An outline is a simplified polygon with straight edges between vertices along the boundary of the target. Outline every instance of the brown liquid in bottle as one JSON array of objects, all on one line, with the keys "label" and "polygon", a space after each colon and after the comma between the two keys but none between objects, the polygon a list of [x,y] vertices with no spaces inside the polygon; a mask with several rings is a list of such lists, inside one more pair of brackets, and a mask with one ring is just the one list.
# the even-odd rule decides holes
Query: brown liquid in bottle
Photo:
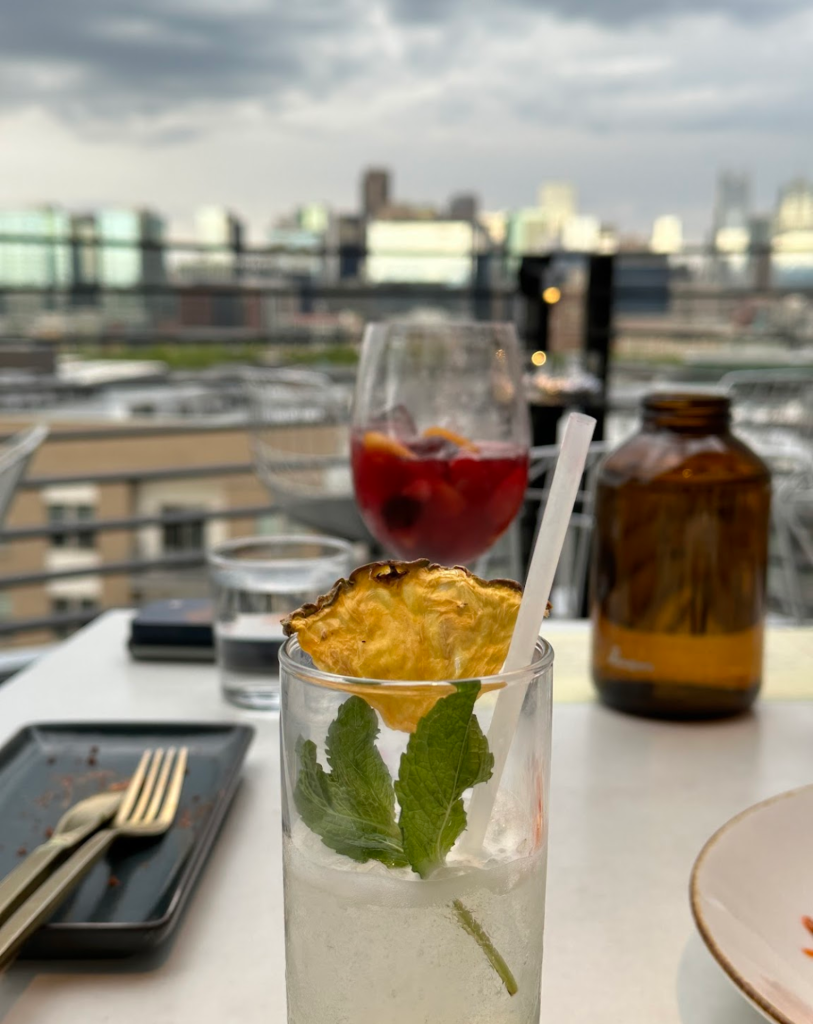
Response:
[{"label": "brown liquid in bottle", "polygon": [[761,685],[770,491],[770,475],[762,460],[729,432],[729,401],[721,396],[658,394],[645,399],[643,429],[608,457],[600,472],[596,498],[596,526],[592,582],[593,678],[603,702],[622,710],[661,717],[700,718],[737,713],[751,705]]}]

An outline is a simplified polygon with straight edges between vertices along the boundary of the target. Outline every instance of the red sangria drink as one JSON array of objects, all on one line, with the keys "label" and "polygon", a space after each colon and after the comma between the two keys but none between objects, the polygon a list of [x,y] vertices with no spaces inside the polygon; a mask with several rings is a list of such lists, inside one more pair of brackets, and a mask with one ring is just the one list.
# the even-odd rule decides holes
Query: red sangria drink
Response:
[{"label": "red sangria drink", "polygon": [[466,564],[488,550],[510,524],[520,508],[527,484],[528,449],[502,441],[472,442],[441,428],[429,428],[417,439],[405,442],[377,431],[360,432],[353,436],[352,460],[357,502],[369,529],[389,551],[403,558],[427,557],[443,564]]},{"label": "red sangria drink", "polygon": [[449,321],[371,324],[365,332],[355,390],[352,430],[352,467],[357,505],[370,531],[389,554],[410,560],[426,557],[442,565],[468,564],[487,552],[509,526],[522,506],[528,477],[529,415],[523,388],[522,362],[515,332],[511,324]]}]

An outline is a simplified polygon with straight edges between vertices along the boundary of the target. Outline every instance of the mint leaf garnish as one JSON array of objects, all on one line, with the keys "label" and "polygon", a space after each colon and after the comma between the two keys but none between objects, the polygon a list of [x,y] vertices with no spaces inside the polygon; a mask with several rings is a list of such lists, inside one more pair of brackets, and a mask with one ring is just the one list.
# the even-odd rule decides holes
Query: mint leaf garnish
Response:
[{"label": "mint leaf garnish", "polygon": [[[457,683],[455,692],[437,702],[418,724],[401,759],[399,780],[394,784],[375,743],[379,730],[376,712],[362,699],[354,695],[340,706],[337,717],[328,730],[325,747],[330,774],[319,764],[316,744],[300,739],[297,745],[299,771],[293,798],[304,823],[332,850],[360,862],[376,859],[391,869],[410,866],[424,879],[440,866],[467,823],[461,795],[468,788],[491,778],[494,760],[472,709],[481,687],[479,681]],[[512,997],[517,991],[516,979],[484,929],[460,900],[454,900],[451,905],[457,923],[478,945]],[[395,823],[394,800],[396,792],[401,808],[400,821]]]},{"label": "mint leaf garnish", "polygon": [[294,801],[305,825],[321,837],[324,844],[336,852],[360,862],[376,859],[389,867],[405,867],[409,863],[403,852],[400,830],[395,820],[393,783],[388,770],[375,744],[379,729],[376,713],[363,699],[354,695],[342,704],[328,731],[326,742],[327,759],[332,771],[328,774],[318,762],[316,745],[311,741],[298,742],[299,772],[294,792]]},{"label": "mint leaf garnish", "polygon": [[403,839],[403,849],[410,866],[425,879],[444,863],[447,854],[466,826],[466,814],[461,797],[465,790],[491,778],[494,761],[486,739],[472,710],[480,689],[479,681],[456,683],[455,692],[442,699],[421,719],[401,758],[399,776],[394,788],[401,808],[399,823]]}]

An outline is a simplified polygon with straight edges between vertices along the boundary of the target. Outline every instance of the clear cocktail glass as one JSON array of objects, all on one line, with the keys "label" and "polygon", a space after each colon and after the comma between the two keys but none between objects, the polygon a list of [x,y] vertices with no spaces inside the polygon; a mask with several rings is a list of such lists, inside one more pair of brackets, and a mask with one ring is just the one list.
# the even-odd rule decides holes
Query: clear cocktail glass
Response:
[{"label": "clear cocktail glass", "polygon": [[[540,639],[529,667],[481,680],[412,682],[360,679],[319,671],[292,636],[281,649],[283,833],[288,1021],[297,1024],[538,1024],[547,854],[552,648]],[[467,810],[473,787],[487,785],[493,762],[486,738],[497,697],[506,686],[523,688],[522,710],[500,780],[483,846],[466,844]]]}]

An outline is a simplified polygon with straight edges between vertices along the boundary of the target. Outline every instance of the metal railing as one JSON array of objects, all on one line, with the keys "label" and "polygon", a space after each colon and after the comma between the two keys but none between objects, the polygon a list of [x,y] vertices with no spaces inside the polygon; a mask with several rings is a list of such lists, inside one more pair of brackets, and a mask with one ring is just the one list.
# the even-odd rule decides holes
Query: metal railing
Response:
[{"label": "metal railing", "polygon": [[[733,257],[703,246],[671,258],[650,253],[589,254],[547,253],[520,259],[501,249],[466,254],[471,269],[466,283],[370,282],[363,279],[371,254],[363,244],[302,250],[279,245],[231,248],[193,243],[115,242],[73,237],[53,239],[0,235],[0,251],[4,245],[72,245],[81,249],[137,249],[168,260],[157,280],[143,280],[130,287],[71,279],[44,285],[0,283],[0,337],[28,316],[31,325],[42,311],[67,314],[62,326],[50,324],[51,334],[79,343],[94,342],[139,353],[162,338],[178,346],[210,341],[233,351],[248,338],[265,344],[358,340],[364,320],[430,307],[452,316],[515,319],[528,352],[550,351],[564,308],[575,309],[582,315],[576,331],[579,350],[590,362],[602,385],[589,410],[601,418],[609,405],[608,379],[618,364],[618,342],[715,342],[722,336],[779,338],[777,326],[737,327],[730,312],[744,302],[778,304],[792,296],[813,304],[813,276],[796,288],[766,274],[764,264],[781,255],[770,248],[755,248],[737,258],[745,266],[739,285],[725,278]],[[80,484],[110,485],[240,477],[255,472],[251,462],[235,462],[41,474],[25,479],[20,487],[27,492]],[[133,557],[53,569],[38,568],[0,575],[0,592],[85,576],[142,577],[154,570],[195,570],[205,562],[204,551],[169,552],[155,558]],[[142,530],[255,517],[274,511],[272,504],[158,514],[118,516],[70,524],[70,532],[138,534]],[[48,446],[66,443],[206,435],[244,429],[244,425],[212,419],[205,421],[105,426],[103,433],[83,425],[52,430]],[[90,394],[123,384],[68,382],[47,374],[19,380],[0,380],[0,402],[12,401],[26,389],[58,404],[62,397],[82,400]],[[234,276],[226,282],[208,278],[181,280],[169,264],[173,255],[224,255],[234,256]],[[91,619],[94,611],[79,610],[0,621],[0,638],[46,630],[63,631]],[[66,530],[64,524],[19,524],[0,533],[0,545],[47,540]],[[204,296],[212,323],[184,323],[182,303]],[[141,319],[116,323],[116,300],[138,299]],[[170,386],[191,383],[208,386],[205,377],[177,373],[160,379]],[[299,276],[279,260],[313,257],[312,272]],[[218,391],[242,385],[240,373],[224,373],[209,385]],[[13,309],[17,299],[40,302],[39,313]],[[796,344],[813,325],[813,311],[789,342]],[[352,255],[354,272],[344,277],[337,261]],[[264,303],[262,316],[246,321],[253,303]],[[560,294],[558,303],[548,302],[543,294],[552,285]],[[96,325],[81,320],[88,310],[100,313]],[[231,306],[214,309],[221,297],[235,300]],[[551,443],[552,437],[535,437],[535,443]],[[261,279],[263,266],[276,278]],[[348,311],[356,317],[344,322],[339,317]]]},{"label": "metal railing", "polygon": [[[253,463],[245,463],[216,463],[204,465],[162,467],[153,469],[127,469],[76,474],[61,474],[43,475],[25,479],[20,483],[20,489],[27,490],[84,483],[112,484],[117,483],[133,483],[162,480],[191,479],[239,475],[254,473]],[[109,436],[105,431],[105,438]],[[232,425],[232,431],[236,428]],[[160,436],[160,431],[156,432]]]},{"label": "metal railing", "polygon": [[[59,255],[60,260],[43,260],[41,270],[0,271],[0,318],[23,323],[36,319],[35,307],[65,317],[63,325],[49,324],[51,335],[144,347],[162,338],[181,343],[243,344],[246,340],[295,345],[320,337],[329,340],[356,339],[364,321],[425,305],[480,319],[509,317],[522,261],[543,262],[549,284],[569,286],[574,274],[596,257],[596,253],[552,251],[523,256],[475,231],[472,248],[454,252],[425,249],[370,250],[362,227],[356,239],[343,243],[316,238],[310,246],[275,244],[260,246],[213,244],[148,237],[116,239],[72,229],[44,236],[0,233],[0,255],[24,252]],[[604,257],[613,264],[615,319],[651,308],[664,319],[659,332],[666,338],[680,328],[666,321],[676,305],[702,305],[717,318],[726,319],[725,304],[749,300],[774,303],[790,296],[813,300],[813,259],[810,253],[789,253],[778,243],[752,245],[736,253],[720,251],[711,245],[687,245],[680,253],[668,255],[646,251],[620,251]],[[406,266],[433,268],[423,280],[403,280]],[[375,260],[403,260],[402,269],[383,272]],[[14,311],[16,301],[31,299],[33,306]],[[133,257],[124,274],[115,259]],[[454,272],[442,270],[448,260],[457,260]],[[355,313],[356,322],[338,316]]]},{"label": "metal railing", "polygon": [[[205,547],[176,551],[167,549],[165,536],[162,552],[155,554],[138,550],[126,557],[109,557],[103,562],[98,538],[108,534],[124,534],[128,543],[142,538],[145,531],[165,531],[176,527],[261,519],[281,512],[270,496],[261,503],[240,503],[222,507],[191,507],[187,509],[93,518],[19,523],[0,528],[0,550],[31,542],[47,542],[31,553],[32,566],[22,571],[0,573],[0,594],[12,595],[18,590],[70,579],[117,577],[129,578],[132,592],[138,579],[158,572],[185,573],[202,569],[206,560]],[[36,472],[20,481],[19,492],[42,492],[59,488],[127,486],[131,508],[139,486],[200,480],[216,481],[228,488],[229,480],[255,476],[254,463],[247,461],[213,461],[196,466],[178,462],[168,465],[129,467],[118,469],[84,469],[80,472],[50,473]],[[92,443],[186,440],[198,434],[204,443],[207,437],[224,433],[244,434],[247,422],[223,424],[202,421],[153,425],[64,428],[50,432],[48,446],[80,444],[83,464],[93,466]],[[31,632],[51,631],[58,636],[93,619],[97,609],[76,609],[32,614],[0,622],[0,641]],[[50,565],[45,551],[59,551],[61,556],[81,553],[76,564]],[[85,548],[76,543],[54,548],[53,539],[68,534],[74,541],[82,535],[92,539]],[[313,427],[313,418],[304,410],[298,418],[285,427]],[[304,465],[311,468],[321,457],[309,456]],[[290,463],[299,465],[296,454]],[[95,551],[98,557],[86,557]]]}]

